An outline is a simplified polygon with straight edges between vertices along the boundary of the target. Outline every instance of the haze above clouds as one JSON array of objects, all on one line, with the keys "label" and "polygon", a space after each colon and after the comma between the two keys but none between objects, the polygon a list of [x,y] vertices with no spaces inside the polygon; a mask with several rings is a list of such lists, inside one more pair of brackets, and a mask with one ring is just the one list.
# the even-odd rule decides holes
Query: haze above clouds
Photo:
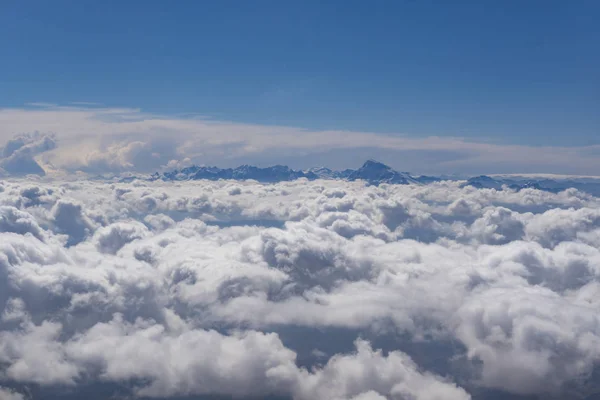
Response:
[{"label": "haze above clouds", "polygon": [[1,399],[107,397],[112,394],[159,398],[224,395],[248,398],[339,399],[457,399],[518,398],[529,395],[580,399],[598,392],[600,351],[600,200],[572,189],[556,194],[526,188],[520,191],[464,188],[457,182],[416,185],[365,186],[362,182],[300,180],[275,184],[227,181],[152,182],[40,181],[10,179],[0,184],[0,387]]},{"label": "haze above clouds", "polygon": [[589,175],[600,175],[600,167],[597,160],[600,149],[598,145],[571,147],[546,147],[504,144],[487,141],[483,131],[479,142],[458,137],[412,136],[408,133],[391,133],[387,135],[378,133],[339,131],[317,131],[299,128],[226,122],[203,118],[156,115],[145,113],[137,109],[110,108],[87,105],[61,106],[35,103],[25,108],[0,108],[0,145],[5,146],[0,165],[6,175],[45,174],[58,175],[80,171],[93,174],[129,172],[150,172],[177,167],[185,163],[216,165],[220,167],[235,166],[247,163],[261,165],[285,164],[295,168],[305,168],[323,164],[332,168],[355,168],[360,161],[375,157],[397,169],[429,174],[444,173],[476,174],[487,173],[551,173]]}]

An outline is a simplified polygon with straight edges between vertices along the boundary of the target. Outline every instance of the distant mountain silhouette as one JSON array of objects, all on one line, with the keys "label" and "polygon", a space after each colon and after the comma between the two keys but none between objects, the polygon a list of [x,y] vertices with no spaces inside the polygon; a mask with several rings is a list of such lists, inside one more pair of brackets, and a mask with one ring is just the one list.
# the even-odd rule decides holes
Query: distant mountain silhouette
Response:
[{"label": "distant mountain silhouette", "polygon": [[[409,173],[397,171],[387,165],[375,160],[367,160],[360,168],[338,171],[323,167],[316,167],[305,170],[295,170],[283,165],[278,165],[262,168],[249,165],[243,165],[236,168],[228,168],[224,169],[212,166],[192,166],[177,170],[161,173],[155,173],[149,177],[153,180],[174,181],[231,179],[236,180],[254,180],[266,183],[273,183],[285,181],[291,181],[302,178],[313,180],[317,179],[354,181],[362,180],[371,185],[388,184],[414,184],[418,185],[429,184],[444,180],[458,180],[454,178],[429,176],[414,176]],[[555,193],[572,188],[600,197],[600,179],[586,178],[561,178],[551,179],[547,178],[535,179],[516,176],[495,177],[480,175],[469,179],[462,183],[462,187],[470,186],[479,189],[511,190],[536,189]],[[127,180],[134,179],[130,176]]]},{"label": "distant mountain silhouette", "polygon": [[[285,166],[279,165],[263,168],[247,165],[243,165],[236,168],[228,168],[224,169],[210,166],[192,166],[169,172],[152,174],[151,180],[175,180],[179,181],[204,179],[211,180],[227,179],[244,180],[250,179],[262,182],[274,182],[289,181],[304,178],[311,180],[320,179],[339,179],[351,181],[362,180],[375,185],[383,183],[396,184],[420,184],[419,178],[412,177],[410,174],[396,171],[390,167],[374,160],[369,160],[356,170],[348,169],[341,171],[335,171],[325,167],[318,167],[305,170],[295,170]],[[430,181],[436,179],[429,176]]]}]

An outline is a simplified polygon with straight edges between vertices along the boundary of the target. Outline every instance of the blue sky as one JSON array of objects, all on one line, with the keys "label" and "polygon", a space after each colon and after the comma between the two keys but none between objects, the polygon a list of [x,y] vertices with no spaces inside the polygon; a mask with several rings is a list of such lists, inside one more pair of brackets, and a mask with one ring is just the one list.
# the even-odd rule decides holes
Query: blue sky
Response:
[{"label": "blue sky", "polygon": [[365,158],[376,158],[402,170],[426,173],[545,173],[600,174],[600,1],[428,1],[424,0],[368,1],[27,1],[4,0],[0,4],[0,147],[17,135],[41,132],[26,138],[36,143],[36,162],[48,172],[56,168],[91,171],[155,170],[187,162],[227,165],[284,163],[296,168],[323,164],[335,168],[357,167]]},{"label": "blue sky", "polygon": [[0,66],[0,106],[11,107],[30,102],[66,103],[76,101],[98,102],[111,107],[139,107],[146,111],[172,114],[196,113],[223,120],[295,126],[316,129],[342,129],[419,135],[460,136],[502,143],[581,145],[600,143],[600,2],[596,1],[315,1],[28,1],[4,1],[0,7],[0,46],[3,54]]}]

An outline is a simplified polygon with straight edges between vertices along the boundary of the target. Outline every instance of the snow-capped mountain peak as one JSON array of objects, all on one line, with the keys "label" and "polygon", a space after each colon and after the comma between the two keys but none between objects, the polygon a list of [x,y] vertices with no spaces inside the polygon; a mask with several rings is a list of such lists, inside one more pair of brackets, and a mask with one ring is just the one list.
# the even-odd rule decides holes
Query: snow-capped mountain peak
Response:
[{"label": "snow-capped mountain peak", "polygon": [[399,172],[380,162],[370,159],[365,162],[362,167],[350,174],[347,179],[351,181],[360,179],[372,183],[381,184],[379,183],[401,184],[418,183],[415,179],[408,174]]}]

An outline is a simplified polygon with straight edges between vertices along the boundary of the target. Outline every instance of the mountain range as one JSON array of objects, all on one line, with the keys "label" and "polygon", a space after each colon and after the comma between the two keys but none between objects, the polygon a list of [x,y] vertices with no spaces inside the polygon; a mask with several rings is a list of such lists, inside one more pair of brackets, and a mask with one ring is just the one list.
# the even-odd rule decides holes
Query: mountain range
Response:
[{"label": "mountain range", "polygon": [[283,165],[277,165],[263,168],[247,165],[243,165],[236,168],[228,168],[224,169],[211,166],[191,166],[178,170],[150,175],[151,180],[175,181],[196,180],[204,179],[211,180],[227,179],[242,180],[252,179],[261,182],[274,182],[289,181],[301,178],[312,180],[321,179],[337,179],[351,181],[362,180],[375,185],[384,183],[393,184],[419,184],[442,179],[430,177],[421,181],[419,177],[414,177],[405,172],[399,172],[384,164],[373,160],[368,160],[357,170],[349,169],[338,171],[323,167],[317,167],[304,170],[295,170]]},{"label": "mountain range", "polygon": [[491,189],[502,190],[506,189],[519,190],[531,188],[552,192],[559,192],[569,188],[573,188],[600,197],[600,178],[567,177],[547,178],[540,178],[524,176],[493,176],[481,175],[464,180],[446,176],[441,177],[420,175],[414,176],[407,172],[400,172],[383,163],[373,160],[368,160],[358,169],[333,170],[325,167],[317,167],[304,170],[295,170],[283,165],[277,165],[263,168],[249,165],[243,165],[236,168],[220,168],[212,166],[191,166],[164,173],[156,172],[150,176],[150,180],[176,181],[199,180],[217,180],[221,179],[244,180],[249,179],[267,183],[296,180],[302,178],[313,180],[320,179],[353,181],[362,180],[371,185],[388,184],[414,184],[421,185],[446,180],[458,180],[465,181],[460,185],[474,187],[480,189]]}]

